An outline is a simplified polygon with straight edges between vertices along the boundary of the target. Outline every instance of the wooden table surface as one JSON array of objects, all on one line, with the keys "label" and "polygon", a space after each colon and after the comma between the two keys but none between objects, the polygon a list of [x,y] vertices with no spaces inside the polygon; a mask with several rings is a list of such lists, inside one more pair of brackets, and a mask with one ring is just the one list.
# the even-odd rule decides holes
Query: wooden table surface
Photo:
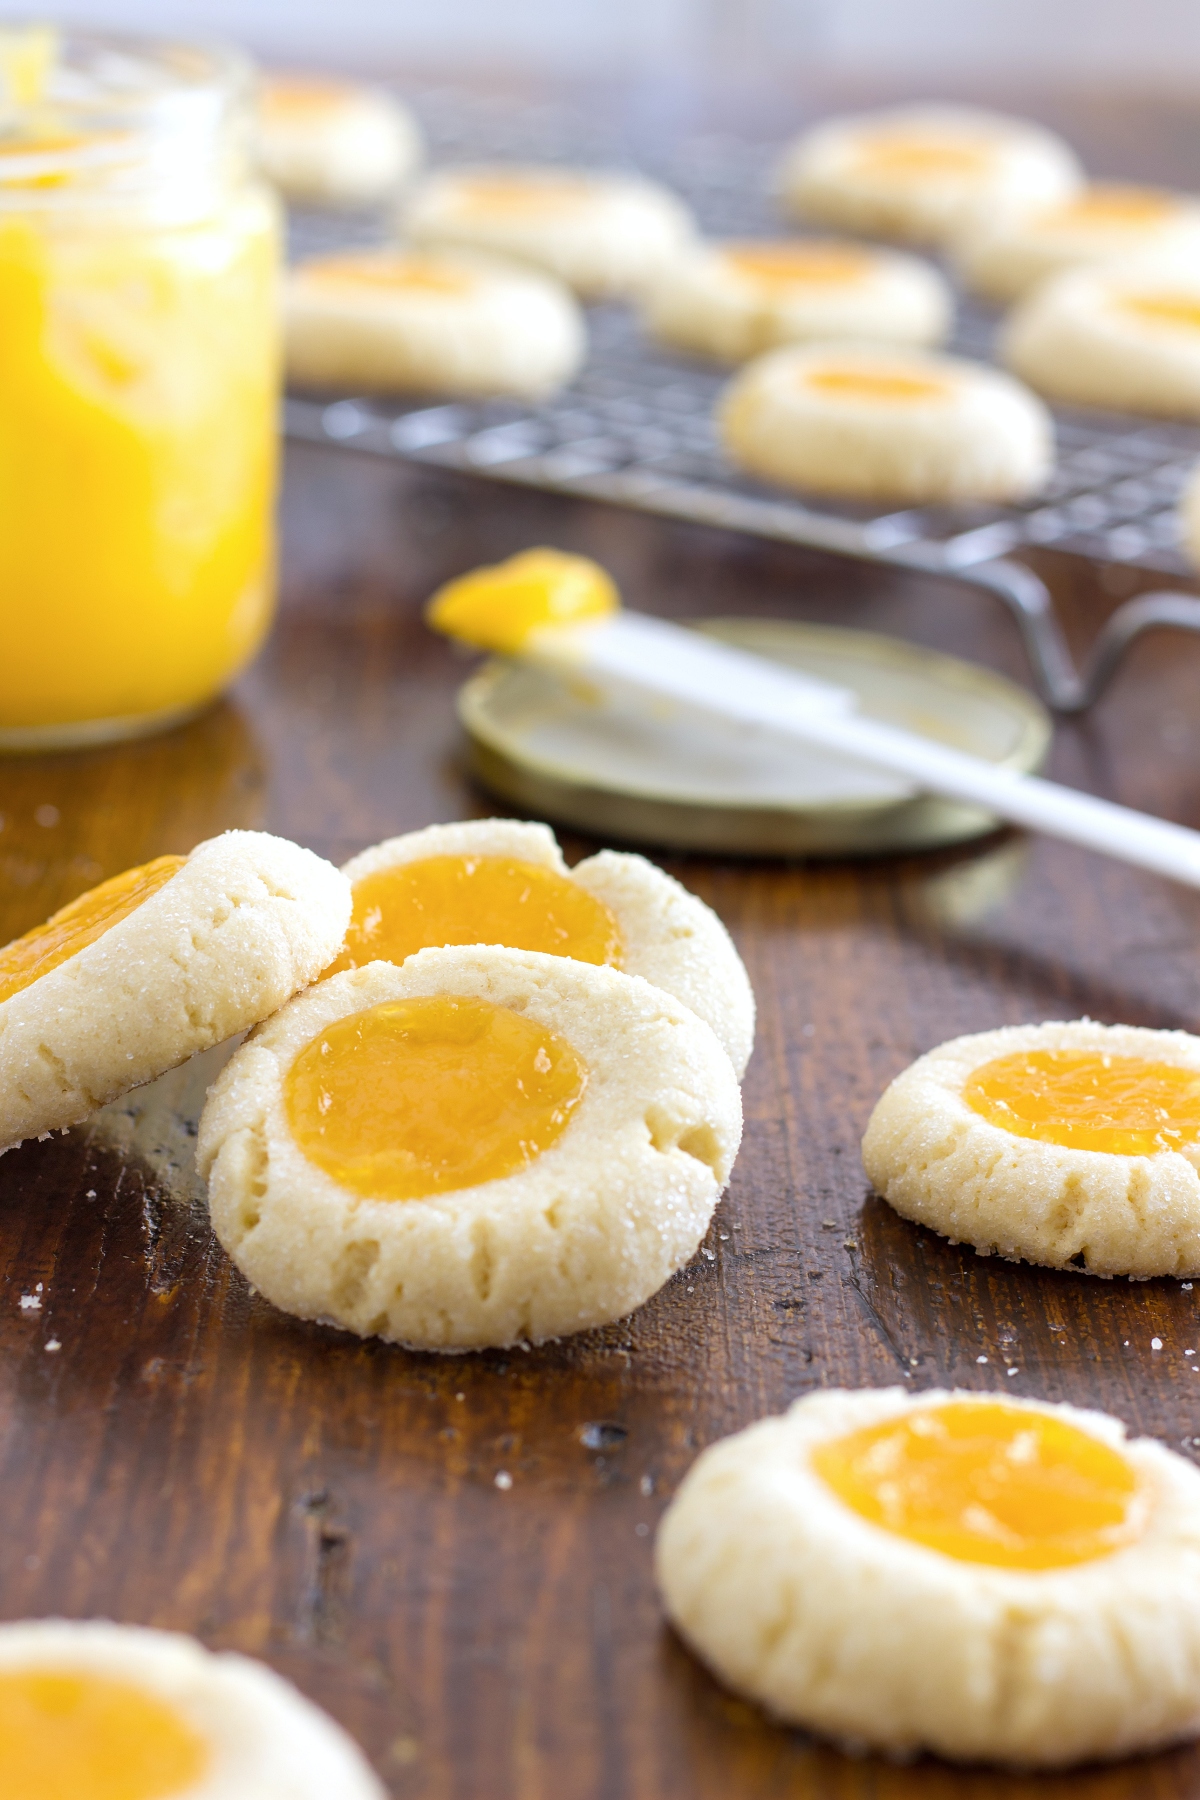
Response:
[{"label": "wooden table surface", "polygon": [[[665,865],[719,910],[747,960],[761,1006],[758,1045],[745,1083],[746,1133],[730,1189],[696,1260],[629,1321],[546,1349],[448,1359],[414,1354],[292,1321],[252,1294],[211,1237],[190,1159],[190,1134],[211,1056],[65,1136],[0,1160],[0,1615],[106,1616],[185,1630],[266,1659],[347,1724],[402,1800],[917,1800],[994,1800],[1017,1793],[1096,1800],[1200,1795],[1196,1750],[1046,1780],[852,1760],[763,1718],[719,1689],[665,1628],[650,1574],[654,1524],[698,1448],[819,1385],[949,1384],[1104,1407],[1190,1456],[1200,1434],[1200,1293],[1176,1281],[1109,1283],[988,1260],[902,1222],[868,1192],[857,1153],[867,1115],[885,1083],[918,1053],[948,1036],[1018,1021],[1079,1017],[1200,1030],[1200,896],[1067,848],[1002,834],[954,854],[805,866],[669,858]],[[290,455],[284,509],[284,601],[271,646],[225,704],[170,736],[110,750],[0,763],[0,942],[116,870],[236,825],[286,833],[337,861],[386,834],[492,810],[465,777],[452,700],[466,666],[421,626],[420,603],[446,575],[542,541],[602,558],[634,605],[683,617],[735,612],[859,625],[947,648],[1024,679],[1021,651],[1009,618],[968,590],[446,475],[374,462],[346,451],[299,449]],[[1200,826],[1200,641],[1163,635],[1142,644],[1093,716],[1059,728],[1051,769],[1061,780]],[[1075,642],[1084,643],[1131,579],[1046,562]]]}]

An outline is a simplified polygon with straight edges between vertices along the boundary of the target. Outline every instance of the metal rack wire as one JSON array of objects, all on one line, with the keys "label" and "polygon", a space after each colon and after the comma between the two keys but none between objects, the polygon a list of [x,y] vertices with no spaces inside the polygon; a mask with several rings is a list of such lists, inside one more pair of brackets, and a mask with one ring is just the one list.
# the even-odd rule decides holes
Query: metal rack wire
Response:
[{"label": "metal rack wire", "polygon": [[[1178,533],[1177,508],[1182,485],[1200,458],[1200,427],[1085,410],[1056,410],[1059,458],[1044,491],[1025,504],[884,509],[822,501],[818,507],[742,476],[724,459],[714,431],[712,409],[728,373],[650,343],[629,309],[607,306],[591,311],[589,360],[575,383],[548,402],[534,406],[498,401],[406,404],[362,397],[289,396],[285,418],[289,436],[449,467],[498,480],[601,500],[885,564],[954,577],[1002,599],[1021,628],[1037,687],[1055,711],[1080,712],[1097,698],[1135,636],[1160,625],[1200,632],[1200,600],[1176,591],[1144,595],[1114,612],[1081,670],[1072,661],[1046,585],[1011,553],[1032,545],[1180,578],[1189,574]],[[435,155],[482,158],[535,157],[619,165],[628,151],[554,108],[519,111],[435,93],[422,108]],[[769,203],[770,147],[703,137],[637,160],[686,194],[706,232],[719,234],[778,231]],[[292,218],[292,251],[302,256],[387,236],[388,220],[306,212]],[[952,348],[985,359],[991,354],[996,318],[964,299]]]}]

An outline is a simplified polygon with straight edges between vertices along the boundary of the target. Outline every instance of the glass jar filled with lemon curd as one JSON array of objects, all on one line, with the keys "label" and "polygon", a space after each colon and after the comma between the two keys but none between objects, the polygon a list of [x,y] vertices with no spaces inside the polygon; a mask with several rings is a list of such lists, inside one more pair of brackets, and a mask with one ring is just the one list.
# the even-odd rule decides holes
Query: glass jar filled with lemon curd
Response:
[{"label": "glass jar filled with lemon curd", "polygon": [[7,28],[0,38],[0,751],[105,741],[170,725],[213,699],[253,656],[268,629],[273,605],[273,525],[279,377],[277,281],[280,235],[275,201],[251,176],[247,152],[251,82],[248,64],[224,51],[97,34]]}]

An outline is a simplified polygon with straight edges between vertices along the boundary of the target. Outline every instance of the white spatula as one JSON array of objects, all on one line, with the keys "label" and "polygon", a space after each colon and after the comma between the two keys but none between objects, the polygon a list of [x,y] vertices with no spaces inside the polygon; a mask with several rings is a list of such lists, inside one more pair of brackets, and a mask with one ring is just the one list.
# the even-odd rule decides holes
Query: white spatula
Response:
[{"label": "white spatula", "polygon": [[[534,552],[441,590],[428,613],[433,626],[480,648],[498,649],[576,682],[582,681],[654,708],[680,704],[744,728],[757,727],[909,779],[924,791],[981,807],[1006,820],[1200,888],[1200,833],[1036,777],[1003,768],[910,731],[860,717],[855,694],[675,624],[615,607],[614,592],[600,570],[605,602],[571,622],[556,622],[573,609],[567,605],[523,613],[524,629],[514,630],[511,610],[502,605],[505,572],[534,559],[559,557],[557,552]],[[498,583],[496,629],[490,633],[477,598],[468,612],[452,604],[457,591],[494,573]],[[560,563],[589,571],[595,567],[564,555]]]}]

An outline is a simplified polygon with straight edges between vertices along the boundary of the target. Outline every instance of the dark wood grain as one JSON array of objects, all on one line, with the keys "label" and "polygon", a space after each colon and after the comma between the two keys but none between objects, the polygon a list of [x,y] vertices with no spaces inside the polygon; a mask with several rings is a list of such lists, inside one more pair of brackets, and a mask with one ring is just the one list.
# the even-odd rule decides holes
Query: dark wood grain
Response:
[{"label": "dark wood grain", "polygon": [[[211,1237],[175,1108],[194,1111],[214,1058],[60,1139],[24,1147],[0,1161],[0,1615],[102,1615],[169,1626],[267,1658],[357,1734],[399,1800],[784,1800],[994,1800],[1019,1793],[1074,1800],[1177,1800],[1200,1792],[1196,1751],[1046,1780],[851,1760],[772,1724],[719,1689],[665,1630],[650,1575],[653,1525],[698,1448],[817,1385],[947,1383],[1101,1406],[1190,1455],[1200,1430],[1200,1294],[1177,1282],[1107,1283],[983,1259],[905,1224],[868,1193],[857,1155],[862,1128],[881,1087],[918,1052],[949,1036],[1006,1022],[1079,1016],[1200,1029],[1200,896],[1060,846],[1000,835],[962,854],[810,866],[678,860],[666,864],[725,917],[748,961],[761,1004],[759,1043],[746,1083],[747,1132],[730,1191],[695,1262],[628,1322],[540,1351],[450,1359],[419,1356],[291,1321],[251,1294]],[[956,586],[869,572],[797,552],[332,452],[296,450],[288,461],[283,612],[269,650],[228,701],[173,735],[106,751],[0,763],[0,940],[20,931],[103,875],[236,824],[284,832],[338,860],[384,834],[490,809],[465,780],[451,700],[465,666],[421,627],[419,605],[443,576],[542,541],[600,556],[638,605],[681,616],[741,612],[862,625],[948,648],[1022,677],[1017,635],[1003,613]],[[1053,773],[1084,787],[1200,826],[1200,642],[1162,637],[1144,644],[1091,719],[1059,729]],[[1092,634],[1123,584],[1062,561],[1051,571],[1075,640]]]}]

